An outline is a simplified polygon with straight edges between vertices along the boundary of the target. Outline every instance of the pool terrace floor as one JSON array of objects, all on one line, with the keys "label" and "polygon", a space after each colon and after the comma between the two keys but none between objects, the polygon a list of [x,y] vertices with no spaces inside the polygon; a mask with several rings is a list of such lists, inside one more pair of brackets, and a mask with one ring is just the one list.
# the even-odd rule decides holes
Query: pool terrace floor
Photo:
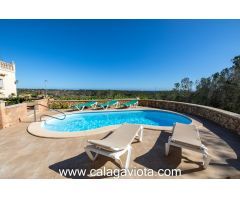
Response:
[{"label": "pool terrace floor", "polygon": [[[212,159],[208,168],[205,171],[201,166],[202,156],[195,152],[175,147],[170,147],[170,153],[167,158],[164,154],[164,146],[172,132],[168,131],[144,130],[143,143],[132,143],[133,148],[130,165],[130,168],[148,168],[154,170],[154,176],[141,177],[133,176],[119,177],[122,178],[240,178],[240,136],[230,132],[206,120],[193,117],[197,122],[204,124],[200,129],[200,134],[202,141],[208,148]],[[0,130],[0,178],[93,178],[88,176],[61,176],[58,169],[85,169],[89,172],[92,168],[96,169],[105,168],[117,169],[118,165],[112,160],[99,155],[95,162],[91,162],[84,151],[84,147],[87,143],[87,139],[99,139],[109,134],[108,132],[103,134],[93,136],[74,138],[58,139],[42,138],[31,135],[26,130],[33,117],[31,116],[28,120],[15,126]],[[157,176],[157,170],[161,168],[166,169],[168,168],[173,169],[177,168],[182,170],[182,176],[178,177]],[[99,178],[107,178],[109,177],[101,176]],[[123,155],[123,160],[126,158]]]}]

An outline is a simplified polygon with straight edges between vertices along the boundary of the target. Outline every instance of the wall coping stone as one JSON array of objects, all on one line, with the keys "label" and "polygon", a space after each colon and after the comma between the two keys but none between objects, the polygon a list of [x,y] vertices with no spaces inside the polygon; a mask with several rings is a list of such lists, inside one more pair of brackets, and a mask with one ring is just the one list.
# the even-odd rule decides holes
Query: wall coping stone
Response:
[{"label": "wall coping stone", "polygon": [[5,106],[6,109],[10,108],[23,106],[27,104],[25,103],[18,103],[20,104],[8,105],[10,106]]}]

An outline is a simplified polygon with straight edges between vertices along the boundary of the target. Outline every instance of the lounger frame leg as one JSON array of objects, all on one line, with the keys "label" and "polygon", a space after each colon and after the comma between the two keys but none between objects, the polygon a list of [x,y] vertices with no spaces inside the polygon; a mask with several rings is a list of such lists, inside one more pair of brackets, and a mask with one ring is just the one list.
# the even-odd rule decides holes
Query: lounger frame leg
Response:
[{"label": "lounger frame leg", "polygon": [[92,153],[88,148],[85,148],[86,153],[90,159],[90,160],[95,161],[98,155],[98,153],[94,154],[96,155],[94,157]]},{"label": "lounger frame leg", "polygon": [[142,142],[143,138],[143,126],[141,126],[140,130],[137,135],[136,138],[139,142]]},{"label": "lounger frame leg", "polygon": [[210,159],[209,155],[204,154],[203,157],[203,167],[205,170],[208,166],[210,162],[211,158]]},{"label": "lounger frame leg", "polygon": [[130,146],[128,146],[126,150],[127,151],[126,162],[125,160],[125,164],[124,166],[120,158],[120,155],[116,155],[114,158],[117,163],[119,163],[120,167],[126,169],[128,169],[130,164],[131,157],[132,147]]},{"label": "lounger frame leg", "polygon": [[130,162],[131,155],[132,149],[132,148],[133,147],[129,146],[128,145],[127,156],[125,164],[125,169],[128,169]]},{"label": "lounger frame leg", "polygon": [[97,108],[97,103],[95,103],[92,108],[95,109]]},{"label": "lounger frame leg", "polygon": [[[93,149],[90,147],[86,147],[85,149],[86,153],[90,159],[91,160],[93,161],[96,160],[96,159],[99,153],[100,154],[109,157],[113,159],[118,163],[119,163],[121,168],[123,168],[127,169],[129,166],[131,157],[131,153],[132,149],[131,145],[128,145],[124,150],[113,153],[110,153],[104,150],[98,149]],[[124,166],[121,160],[120,157],[121,156],[126,153],[127,151],[127,155],[125,164]],[[92,153],[92,152],[96,153],[94,157]]]},{"label": "lounger frame leg", "polygon": [[85,106],[83,106],[81,110],[82,112],[84,110]]},{"label": "lounger frame leg", "polygon": [[203,167],[205,170],[208,166],[211,160],[211,158],[208,153],[207,150],[207,149],[203,144],[202,149],[202,151],[201,149],[203,156]]},{"label": "lounger frame leg", "polygon": [[168,156],[170,148],[171,142],[171,137],[169,137],[168,142],[169,143],[165,143],[165,155]]},{"label": "lounger frame leg", "polygon": [[202,149],[195,149],[184,146],[174,143],[175,142],[171,140],[171,137],[169,137],[168,143],[165,143],[165,155],[167,156],[169,154],[169,150],[171,145],[182,148],[188,149],[202,154],[203,156],[203,167],[205,170],[208,166],[211,160],[211,158],[209,154],[208,155],[208,150],[203,144],[201,148]]}]

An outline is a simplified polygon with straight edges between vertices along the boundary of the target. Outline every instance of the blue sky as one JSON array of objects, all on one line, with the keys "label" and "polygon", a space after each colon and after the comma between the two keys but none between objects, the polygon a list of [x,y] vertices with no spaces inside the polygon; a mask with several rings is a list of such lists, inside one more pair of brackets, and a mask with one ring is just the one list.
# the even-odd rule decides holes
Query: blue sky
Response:
[{"label": "blue sky", "polygon": [[188,77],[194,81],[231,66],[231,59],[235,56],[240,54],[240,20],[0,20],[0,60],[9,61],[15,61],[20,88],[44,88],[44,80],[48,80],[48,88],[73,89],[119,89],[160,90],[171,89],[175,82],[179,82],[183,77]]}]

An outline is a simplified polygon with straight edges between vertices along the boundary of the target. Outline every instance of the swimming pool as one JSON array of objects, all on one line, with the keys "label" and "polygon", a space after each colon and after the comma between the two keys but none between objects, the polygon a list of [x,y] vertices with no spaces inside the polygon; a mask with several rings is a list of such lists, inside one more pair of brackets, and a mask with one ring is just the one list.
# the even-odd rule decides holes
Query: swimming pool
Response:
[{"label": "swimming pool", "polygon": [[173,124],[177,122],[187,124],[193,123],[191,119],[183,115],[172,112],[163,111],[157,110],[128,110],[126,111],[115,111],[93,112],[85,112],[68,115],[64,120],[51,119],[47,120],[42,124],[42,128],[46,129],[50,131],[61,132],[76,132],[96,129],[98,128],[126,123],[135,124],[140,124],[154,126],[173,126]]}]

